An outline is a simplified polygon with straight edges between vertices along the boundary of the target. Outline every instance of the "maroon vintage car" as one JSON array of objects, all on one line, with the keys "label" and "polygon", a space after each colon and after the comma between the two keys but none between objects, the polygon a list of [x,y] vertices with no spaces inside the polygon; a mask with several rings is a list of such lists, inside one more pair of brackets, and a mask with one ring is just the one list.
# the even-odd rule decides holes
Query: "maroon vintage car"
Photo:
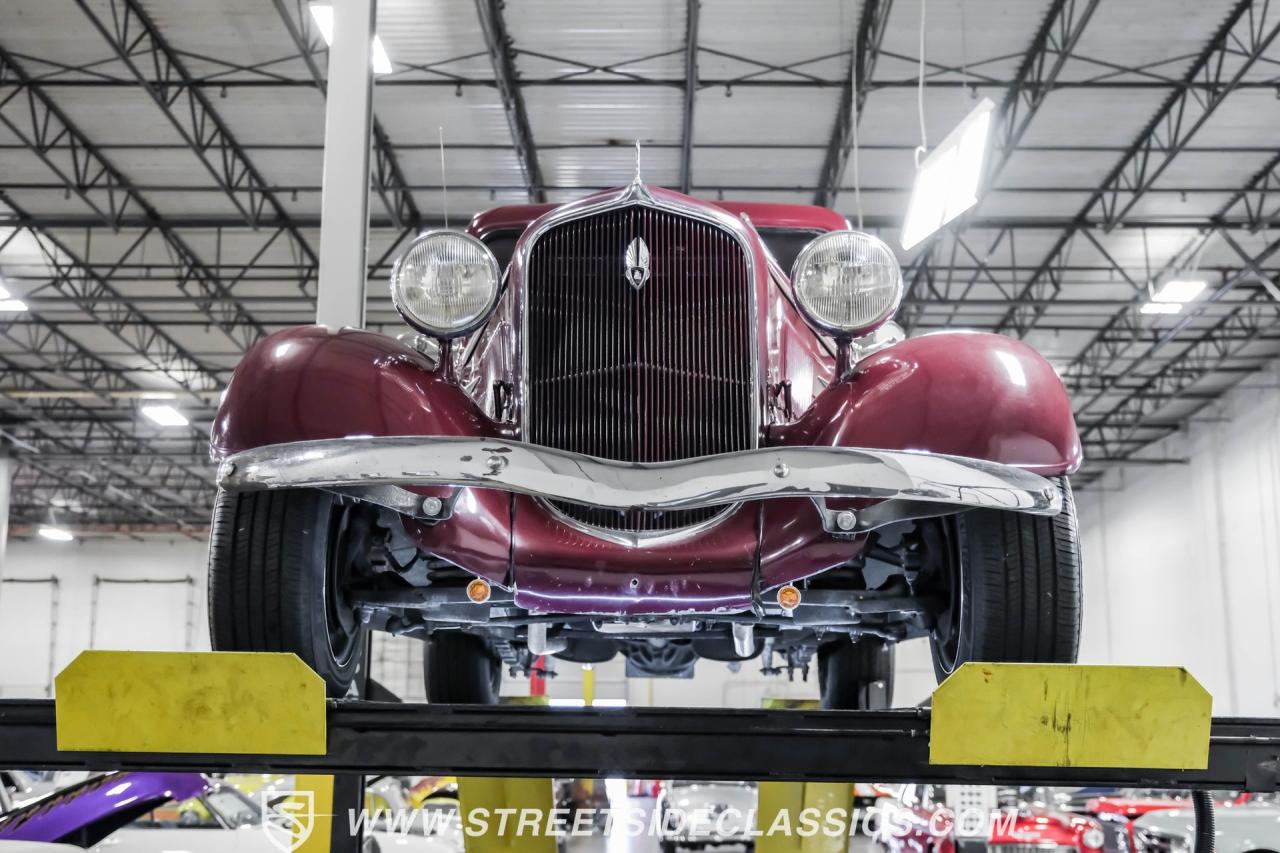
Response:
[{"label": "maroon vintage car", "polygon": [[502,671],[527,672],[539,655],[593,664],[624,654],[630,675],[688,676],[698,658],[737,662],[761,656],[766,672],[807,672],[815,658],[826,707],[873,707],[890,701],[894,642],[930,636],[940,678],[964,660],[1071,661],[1076,653],[1080,616],[1079,548],[1068,476],[1082,455],[1068,397],[1052,366],[1017,339],[960,330],[905,339],[891,319],[902,296],[902,275],[891,249],[828,209],[791,205],[709,203],[637,181],[564,206],[508,206],[476,216],[466,234],[439,230],[419,236],[395,266],[391,294],[412,333],[394,339],[366,331],[307,326],[274,333],[244,357],[224,397],[211,435],[220,485],[210,547],[211,619],[215,649],[296,651],[341,695],[354,679],[370,629],[425,639],[427,691],[431,701],[493,702]]}]

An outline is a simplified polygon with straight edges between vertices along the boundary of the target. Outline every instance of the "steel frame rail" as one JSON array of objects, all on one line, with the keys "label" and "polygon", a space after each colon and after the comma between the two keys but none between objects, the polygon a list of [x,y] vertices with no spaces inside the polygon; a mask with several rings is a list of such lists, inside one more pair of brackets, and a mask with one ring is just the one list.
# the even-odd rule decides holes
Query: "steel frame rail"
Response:
[{"label": "steel frame rail", "polygon": [[808,781],[849,780],[992,784],[1061,784],[1272,791],[1280,788],[1280,719],[1217,718],[1212,723],[1208,767],[1203,770],[1101,768],[950,766],[929,764],[930,715],[927,709],[851,712],[637,708],[612,710],[433,705],[346,701],[328,703],[328,752],[317,756],[82,753],[57,750],[53,700],[4,700],[0,702],[0,766],[54,769],[119,769],[422,774],[545,777],[622,777]]}]

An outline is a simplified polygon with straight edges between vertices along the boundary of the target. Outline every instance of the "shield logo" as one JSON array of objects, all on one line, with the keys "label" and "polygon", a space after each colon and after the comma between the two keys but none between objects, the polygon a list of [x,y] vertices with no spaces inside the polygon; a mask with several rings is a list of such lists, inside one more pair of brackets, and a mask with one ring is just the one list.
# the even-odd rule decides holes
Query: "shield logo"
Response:
[{"label": "shield logo", "polygon": [[636,237],[631,241],[626,250],[624,258],[625,269],[623,274],[634,289],[639,290],[650,279],[650,254],[648,246],[642,238]]},{"label": "shield logo", "polygon": [[261,804],[263,829],[270,843],[282,853],[295,853],[311,836],[315,823],[314,792],[307,790],[279,792],[272,800],[276,805],[271,806],[264,800]]}]

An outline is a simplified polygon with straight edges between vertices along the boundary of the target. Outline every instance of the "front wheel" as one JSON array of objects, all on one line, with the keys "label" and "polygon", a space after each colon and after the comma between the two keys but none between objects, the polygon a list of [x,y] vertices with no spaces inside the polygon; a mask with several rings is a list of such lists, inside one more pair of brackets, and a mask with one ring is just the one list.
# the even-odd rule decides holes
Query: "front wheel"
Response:
[{"label": "front wheel", "polygon": [[1077,659],[1081,620],[1081,559],[1075,508],[1071,488],[1065,477],[1054,479],[1062,496],[1062,510],[1058,516],[1047,517],[980,508],[934,521],[925,531],[925,547],[936,571],[947,580],[949,605],[939,618],[930,639],[935,673],[940,682],[966,661],[1072,663]]},{"label": "front wheel", "polygon": [[277,490],[241,493],[218,492],[210,533],[209,564],[209,621],[214,651],[293,652],[324,679],[329,696],[345,696],[362,664],[368,635],[344,593],[347,583],[366,561],[374,521],[366,507],[342,502],[337,496],[318,490]]}]

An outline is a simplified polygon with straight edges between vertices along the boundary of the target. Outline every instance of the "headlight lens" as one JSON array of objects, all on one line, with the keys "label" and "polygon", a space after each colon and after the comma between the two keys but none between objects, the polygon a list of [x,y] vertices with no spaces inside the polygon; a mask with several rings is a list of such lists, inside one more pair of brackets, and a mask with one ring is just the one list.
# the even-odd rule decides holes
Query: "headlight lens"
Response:
[{"label": "headlight lens", "polygon": [[487,318],[497,299],[501,273],[497,260],[484,244],[470,235],[449,231],[433,231],[420,236],[398,260],[391,275],[391,291],[394,304],[407,323],[422,332],[444,339],[458,337],[475,329]]},{"label": "headlight lens", "polygon": [[892,316],[898,305],[902,291],[901,271],[895,256],[884,242],[870,235],[852,231],[837,231],[820,236],[808,244],[798,256],[792,271],[792,285],[797,299],[810,322],[822,331],[838,336],[850,336],[870,331]]},{"label": "headlight lens", "polygon": [[1101,829],[1094,827],[1085,830],[1082,834],[1081,839],[1085,847],[1095,849],[1103,848],[1106,839],[1105,835]]}]

